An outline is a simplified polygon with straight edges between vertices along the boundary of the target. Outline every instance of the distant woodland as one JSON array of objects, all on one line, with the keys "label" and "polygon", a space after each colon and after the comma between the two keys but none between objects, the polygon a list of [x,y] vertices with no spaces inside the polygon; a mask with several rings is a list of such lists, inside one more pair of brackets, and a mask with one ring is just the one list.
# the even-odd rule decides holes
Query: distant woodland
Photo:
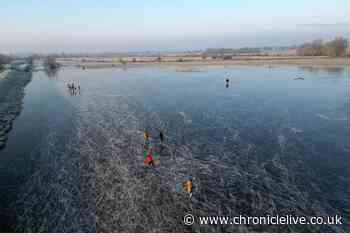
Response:
[{"label": "distant woodland", "polygon": [[326,42],[325,42],[321,39],[316,40],[310,43],[306,43],[301,46],[297,49],[297,55],[304,56],[326,56],[337,57],[344,56],[346,53],[349,44],[348,40],[342,37],[338,37],[333,40]]}]

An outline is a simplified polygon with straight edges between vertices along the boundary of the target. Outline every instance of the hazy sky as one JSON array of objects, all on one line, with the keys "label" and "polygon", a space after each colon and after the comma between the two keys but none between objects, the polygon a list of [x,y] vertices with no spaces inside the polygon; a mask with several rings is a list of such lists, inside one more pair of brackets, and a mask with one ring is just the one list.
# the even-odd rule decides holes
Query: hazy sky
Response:
[{"label": "hazy sky", "polygon": [[144,51],[149,50],[162,51],[204,49],[208,47],[230,47],[284,45],[300,44],[305,41],[320,37],[326,39],[338,35],[342,35],[350,38],[350,0],[292,0],[288,1],[276,0],[144,0],[130,0],[126,1],[110,0],[0,0],[0,52],[97,52],[110,51],[114,52],[131,51]]}]

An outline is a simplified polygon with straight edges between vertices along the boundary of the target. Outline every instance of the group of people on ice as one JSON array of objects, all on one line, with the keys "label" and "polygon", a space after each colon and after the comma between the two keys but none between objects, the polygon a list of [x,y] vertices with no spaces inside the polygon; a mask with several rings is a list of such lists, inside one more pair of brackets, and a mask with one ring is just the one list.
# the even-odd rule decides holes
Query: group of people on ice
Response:
[{"label": "group of people on ice", "polygon": [[[144,148],[144,165],[154,167],[155,165],[155,160],[160,160],[159,154],[160,154],[163,148],[164,139],[164,135],[163,131],[159,130],[158,138],[159,138],[160,143],[160,147],[156,147],[151,139],[151,136],[149,132],[144,132],[144,141],[145,139]],[[183,183],[183,187],[186,193],[188,193],[188,194],[190,198],[192,197],[193,183],[192,179],[189,179],[184,182]]]},{"label": "group of people on ice", "polygon": [[71,95],[75,95],[80,94],[80,86],[79,82],[78,84],[76,84],[73,82],[69,83],[67,83],[67,87]]},{"label": "group of people on ice", "polygon": [[158,160],[160,159],[158,153],[160,153],[163,147],[164,135],[162,131],[159,131],[159,133],[160,147],[156,147],[155,144],[154,146],[151,140],[151,136],[148,132],[144,132],[144,139],[145,141],[144,146],[144,150],[145,160],[144,161],[145,165],[153,166],[154,167],[155,165],[154,160],[158,158]]}]

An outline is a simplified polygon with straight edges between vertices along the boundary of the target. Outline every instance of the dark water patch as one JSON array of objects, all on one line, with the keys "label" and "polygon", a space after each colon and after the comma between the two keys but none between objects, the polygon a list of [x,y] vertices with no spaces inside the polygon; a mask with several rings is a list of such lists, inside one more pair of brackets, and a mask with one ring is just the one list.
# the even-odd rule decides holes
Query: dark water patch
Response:
[{"label": "dark water patch", "polygon": [[[29,82],[31,81],[32,77],[32,72],[14,71],[9,72],[4,78],[0,80],[0,150],[4,148],[8,140],[8,136],[13,127],[13,123],[22,110],[22,103],[24,96],[24,89]],[[2,168],[0,174],[0,180],[1,178],[0,187],[1,198],[0,205],[0,220],[1,218],[0,228],[2,232],[8,231],[7,222],[13,222],[14,218],[13,214],[7,209],[8,205],[11,201],[11,195],[7,195],[10,193],[17,193],[12,183],[8,183],[8,177],[4,174],[6,174]],[[0,158],[1,163],[0,167],[4,167],[6,165],[2,163],[3,157]],[[6,227],[5,225],[1,223],[5,223]],[[0,156],[2,155],[0,152]]]},{"label": "dark water patch", "polygon": [[53,134],[58,148],[64,148],[65,141],[69,139],[72,134],[70,124],[71,126],[72,111],[67,104],[64,98],[61,97],[56,87],[56,81],[48,78],[43,72],[33,73],[33,80],[24,88],[25,95],[23,99],[23,108],[20,115],[13,121],[13,128],[9,133],[6,147],[0,153],[0,196],[0,213],[4,215],[0,220],[0,226],[1,232],[12,232],[16,226],[17,218],[15,213],[14,204],[23,190],[23,186],[39,168],[48,166],[45,159],[38,159],[45,155],[45,149],[51,143],[46,139]]},{"label": "dark water patch", "polygon": [[0,80],[0,149],[5,147],[9,131],[11,131],[13,122],[17,116],[18,116],[22,109],[22,102],[24,95],[24,89],[26,85],[30,82],[32,77],[32,73],[30,72],[10,71],[6,76],[6,77]]}]

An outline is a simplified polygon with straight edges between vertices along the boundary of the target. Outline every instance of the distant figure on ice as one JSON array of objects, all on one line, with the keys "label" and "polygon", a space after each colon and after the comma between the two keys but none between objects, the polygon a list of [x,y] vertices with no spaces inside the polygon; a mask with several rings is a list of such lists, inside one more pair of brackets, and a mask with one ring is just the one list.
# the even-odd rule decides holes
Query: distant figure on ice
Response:
[{"label": "distant figure on ice", "polygon": [[230,82],[229,78],[226,78],[226,88],[230,87],[229,86],[229,80]]}]

